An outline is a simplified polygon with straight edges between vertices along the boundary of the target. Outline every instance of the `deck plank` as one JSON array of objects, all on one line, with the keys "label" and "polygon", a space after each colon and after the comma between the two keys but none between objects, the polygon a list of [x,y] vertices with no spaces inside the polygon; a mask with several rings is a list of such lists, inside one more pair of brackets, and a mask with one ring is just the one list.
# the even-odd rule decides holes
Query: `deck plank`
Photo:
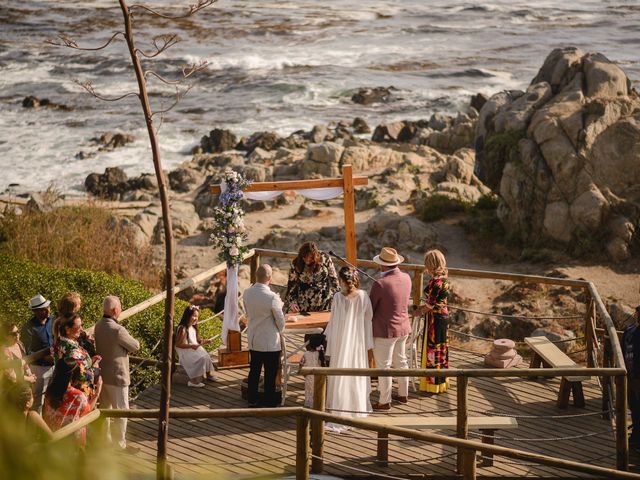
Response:
[{"label": "deck plank", "polygon": [[[589,463],[611,467],[615,465],[615,440],[608,421],[601,419],[599,415],[564,418],[547,418],[553,415],[598,413],[601,405],[601,394],[595,379],[584,382],[585,408],[557,409],[556,402],[560,379],[546,379],[474,378],[469,381],[468,400],[470,415],[516,416],[518,429],[497,432],[496,444],[579,461],[593,458]],[[200,420],[172,419],[169,428],[169,458],[177,473],[197,473],[217,471],[233,475],[293,474],[295,470],[295,421],[290,418],[262,418],[258,419],[212,419]],[[452,448],[390,436],[389,467],[381,467],[376,462],[376,433],[367,431],[352,430],[342,434],[327,433],[325,443],[325,474],[366,477],[364,473],[349,469],[349,467],[406,478],[455,475],[456,456],[439,457],[453,453]],[[245,408],[247,403],[240,398],[240,383],[248,374],[248,369],[226,369],[218,372],[219,382],[209,383],[202,390],[174,384],[170,403],[177,408]],[[455,416],[456,397],[455,393],[456,379],[452,377],[450,391],[439,396],[410,391],[407,405],[398,405],[388,412],[372,414],[369,418],[384,418],[391,415]],[[496,456],[493,467],[478,467],[478,474],[487,477],[520,477],[527,476],[577,478],[583,475],[548,467],[530,465]],[[129,442],[141,448],[141,461],[134,466],[135,472],[151,471],[154,467],[157,425],[154,420],[130,420],[128,430]],[[450,365],[458,367],[481,367],[482,355],[452,348],[450,352]],[[302,405],[304,398],[304,378],[294,375],[287,394],[287,406]],[[157,408],[161,391],[155,386],[142,393],[131,408]],[[609,433],[566,441],[531,442],[514,440],[520,438],[568,437],[605,430]],[[374,380],[372,402],[377,399]],[[525,418],[542,415],[546,418]],[[480,439],[472,433],[469,438]]]}]

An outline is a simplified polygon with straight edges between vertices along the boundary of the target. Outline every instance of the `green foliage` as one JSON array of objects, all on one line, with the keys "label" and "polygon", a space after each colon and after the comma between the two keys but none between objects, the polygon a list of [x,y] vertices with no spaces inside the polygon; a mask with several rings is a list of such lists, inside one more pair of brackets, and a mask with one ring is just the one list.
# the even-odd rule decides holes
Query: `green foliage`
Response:
[{"label": "green foliage", "polygon": [[[141,283],[105,273],[76,269],[56,269],[26,261],[0,255],[0,263],[3,273],[0,277],[0,321],[22,324],[30,318],[31,314],[28,308],[28,300],[38,292],[52,301],[52,312],[56,311],[55,303],[67,292],[76,291],[82,296],[82,306],[80,312],[84,328],[88,328],[102,317],[102,301],[106,295],[117,295],[121,300],[124,310],[150,298],[151,294]],[[161,358],[161,345],[153,350],[157,342],[163,338],[164,324],[164,302],[160,302],[123,321],[130,333],[141,342],[141,351],[136,355],[146,358]],[[142,381],[142,387],[157,383],[159,372],[155,367],[136,368],[132,381],[132,385]],[[200,333],[204,339],[211,337],[220,332],[220,322],[216,320],[201,324]],[[175,309],[175,323],[177,323],[188,304],[176,298]],[[207,314],[203,312],[201,318],[207,318]],[[208,348],[216,348],[216,344]]]},{"label": "green foliage", "polygon": [[492,134],[487,139],[483,150],[485,158],[482,163],[486,171],[483,179],[488,186],[495,190],[498,186],[506,163],[513,162],[518,163],[520,160],[519,141],[525,137],[526,132],[523,130]]},{"label": "green foliage", "polygon": [[431,222],[439,220],[451,215],[466,212],[471,206],[469,203],[443,195],[435,194],[426,198],[419,204],[418,211],[419,218],[426,222]]}]

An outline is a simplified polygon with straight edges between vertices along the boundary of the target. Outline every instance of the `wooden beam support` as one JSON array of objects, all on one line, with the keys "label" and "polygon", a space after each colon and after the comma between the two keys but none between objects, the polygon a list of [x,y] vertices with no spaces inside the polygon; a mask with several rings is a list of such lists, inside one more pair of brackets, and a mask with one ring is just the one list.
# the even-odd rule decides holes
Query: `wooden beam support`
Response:
[{"label": "wooden beam support", "polygon": [[306,414],[297,415],[296,424],[296,480],[309,480],[310,454],[310,419]]},{"label": "wooden beam support", "polygon": [[[460,377],[456,379],[457,385],[457,407],[456,411],[457,415],[457,420],[456,429],[458,438],[467,439],[469,427],[468,422],[468,377]],[[467,449],[458,448],[457,453],[457,472],[463,475],[465,470],[464,465],[464,456]]]},{"label": "wooden beam support", "polygon": [[[324,426],[324,421],[315,417],[311,422],[311,427],[312,455],[313,453],[311,473],[322,473],[323,469]],[[327,376],[320,374],[314,375],[314,390],[313,409],[319,411],[324,412],[326,399],[326,384]]]},{"label": "wooden beam support", "polygon": [[629,471],[629,453],[627,421],[627,379],[626,375],[620,375],[615,377],[615,403],[616,415],[615,419],[616,429],[616,467],[618,470]]},{"label": "wooden beam support", "polygon": [[[344,187],[344,182],[343,178],[326,178],[324,179],[298,180],[290,181],[258,182],[247,187],[244,191],[249,192],[280,191],[302,190],[307,189]],[[368,185],[368,177],[364,176],[353,177],[353,186],[363,186]],[[210,192],[219,194],[221,190],[219,185],[212,185],[208,188]]]},{"label": "wooden beam support", "polygon": [[343,194],[344,210],[345,238],[346,256],[347,261],[356,266],[357,260],[356,231],[355,218],[355,203],[354,182],[352,166],[349,163],[343,166],[343,184],[344,196]]}]

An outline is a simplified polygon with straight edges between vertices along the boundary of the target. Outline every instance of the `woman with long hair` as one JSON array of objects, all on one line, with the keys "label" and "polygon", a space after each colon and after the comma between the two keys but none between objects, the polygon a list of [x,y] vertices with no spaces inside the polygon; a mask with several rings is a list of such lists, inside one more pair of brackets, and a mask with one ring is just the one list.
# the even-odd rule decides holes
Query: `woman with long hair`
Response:
[{"label": "woman with long hair", "polygon": [[25,420],[25,428],[33,433],[37,440],[48,440],[51,436],[51,430],[38,412],[32,410],[34,399],[31,385],[26,382],[20,382],[18,381],[7,387],[7,393],[12,405],[16,410]]},{"label": "woman with long hair", "polygon": [[313,242],[306,242],[301,245],[297,256],[291,262],[284,304],[284,311],[299,312],[323,311],[329,309],[334,295],[339,289],[338,280],[334,266],[329,255],[319,250],[318,246]]},{"label": "woman with long hair", "polygon": [[[331,316],[325,332],[327,343],[326,356],[331,367],[340,368],[369,368],[368,359],[369,351],[373,349],[372,320],[373,313],[369,295],[359,288],[359,279],[357,271],[350,267],[342,267],[339,272],[340,286],[341,290],[334,295],[331,308]],[[370,400],[370,378],[366,376],[329,376],[327,382],[327,410],[337,415],[353,417],[366,415],[372,410]],[[339,431],[344,430],[344,425],[328,424],[327,429]]]},{"label": "woman with long hair", "polygon": [[[95,408],[102,385],[101,377],[99,378],[96,387],[97,394],[90,398],[81,390],[73,386],[78,384],[82,375],[83,364],[72,359],[60,359],[56,361],[53,375],[46,392],[43,413],[44,420],[53,432],[73,422],[86,415]],[[76,434],[81,445],[86,445],[86,428],[82,428]]]},{"label": "woman with long hair", "polygon": [[[450,290],[446,260],[442,252],[438,250],[430,250],[425,255],[425,270],[431,277],[424,291],[425,303],[414,310],[414,316],[423,315],[425,320],[425,325],[422,350],[421,368],[447,369],[449,365],[448,346],[448,312],[447,303]],[[436,377],[423,377],[420,381],[420,391],[435,393],[442,393],[446,391],[449,383],[447,378],[443,376]]]},{"label": "woman with long hair", "polygon": [[211,343],[211,340],[203,340],[199,335],[198,331],[199,307],[191,305],[185,309],[176,331],[175,346],[178,355],[179,361],[185,370],[189,378],[187,385],[189,387],[201,388],[206,385],[201,381],[205,378],[212,381],[216,380],[213,363],[209,354],[202,346]]},{"label": "woman with long hair", "polygon": [[97,396],[96,390],[97,386],[96,377],[99,372],[98,365],[101,357],[95,356],[92,358],[85,348],[80,344],[80,339],[83,333],[81,317],[75,313],[71,313],[65,315],[60,318],[58,339],[54,346],[54,357],[56,361],[63,360],[68,362],[75,361],[80,365],[80,370],[78,378],[74,382],[74,387],[79,389],[91,400]]}]

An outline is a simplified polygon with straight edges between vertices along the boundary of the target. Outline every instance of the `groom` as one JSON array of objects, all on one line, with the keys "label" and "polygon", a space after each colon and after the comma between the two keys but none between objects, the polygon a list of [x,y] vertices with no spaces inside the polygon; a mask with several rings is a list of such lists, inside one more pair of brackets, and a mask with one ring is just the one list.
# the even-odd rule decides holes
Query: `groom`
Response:
[{"label": "groom", "polygon": [[[380,368],[387,369],[391,367],[408,369],[406,354],[406,342],[411,330],[408,309],[411,292],[411,280],[408,274],[401,271],[397,266],[405,260],[393,248],[383,247],[379,255],[374,257],[373,261],[379,265],[382,272],[372,286],[370,293],[370,298],[373,309],[373,327],[374,347],[373,352],[376,365]],[[380,376],[378,379],[379,401],[371,407],[375,410],[389,410],[391,406],[392,377]],[[401,403],[408,403],[408,377],[398,377],[398,395],[395,399]]]}]

